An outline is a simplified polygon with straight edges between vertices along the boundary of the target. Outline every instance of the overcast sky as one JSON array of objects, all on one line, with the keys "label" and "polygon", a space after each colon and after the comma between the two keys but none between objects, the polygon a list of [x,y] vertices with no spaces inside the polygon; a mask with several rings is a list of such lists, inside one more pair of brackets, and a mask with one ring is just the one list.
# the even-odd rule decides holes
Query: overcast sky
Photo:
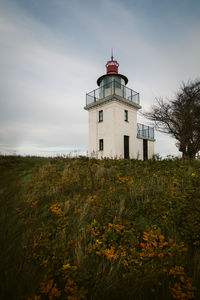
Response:
[{"label": "overcast sky", "polygon": [[[194,80],[200,76],[200,0],[170,0],[166,1],[154,0],[97,0],[0,0],[0,151],[15,150],[21,153],[30,153],[44,151],[64,151],[75,150],[86,151],[88,147],[88,112],[83,109],[85,102],[85,93],[97,88],[96,82],[97,78],[106,72],[105,67],[106,61],[110,59],[110,50],[114,47],[114,57],[118,60],[120,73],[126,75],[129,80],[128,86],[140,93],[141,104],[144,110],[148,110],[154,102],[155,98],[161,96],[166,99],[173,98],[182,81]],[[155,152],[163,156],[170,154],[178,155],[174,140],[165,135],[156,132]],[[139,117],[139,121],[148,124],[150,123]]]}]

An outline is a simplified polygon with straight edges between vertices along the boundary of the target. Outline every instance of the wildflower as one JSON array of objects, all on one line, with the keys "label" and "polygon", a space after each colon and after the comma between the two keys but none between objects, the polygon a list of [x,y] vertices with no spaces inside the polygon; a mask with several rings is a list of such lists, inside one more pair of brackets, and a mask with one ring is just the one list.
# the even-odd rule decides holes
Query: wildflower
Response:
[{"label": "wildflower", "polygon": [[61,293],[58,289],[57,290],[56,283],[55,285],[52,289],[51,292],[51,296],[53,296],[57,298],[60,297]]},{"label": "wildflower", "polygon": [[64,215],[63,214],[62,211],[60,207],[61,205],[57,203],[56,204],[52,204],[50,207],[50,209],[52,212],[54,214],[60,217]]},{"label": "wildflower", "polygon": [[108,260],[109,259],[113,259],[115,260],[120,256],[114,252],[114,248],[112,246],[110,249],[106,249],[105,252],[104,252]]},{"label": "wildflower", "polygon": [[70,264],[66,264],[62,266],[62,269],[65,270],[70,268]]}]

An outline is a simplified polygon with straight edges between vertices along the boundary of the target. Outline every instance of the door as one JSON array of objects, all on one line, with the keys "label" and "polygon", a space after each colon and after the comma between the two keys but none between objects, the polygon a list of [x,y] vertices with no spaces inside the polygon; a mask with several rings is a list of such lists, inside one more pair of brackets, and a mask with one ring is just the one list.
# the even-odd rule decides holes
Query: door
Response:
[{"label": "door", "polygon": [[143,160],[148,160],[148,140],[144,139],[143,140]]},{"label": "door", "polygon": [[124,157],[125,159],[129,158],[129,136],[124,136]]}]

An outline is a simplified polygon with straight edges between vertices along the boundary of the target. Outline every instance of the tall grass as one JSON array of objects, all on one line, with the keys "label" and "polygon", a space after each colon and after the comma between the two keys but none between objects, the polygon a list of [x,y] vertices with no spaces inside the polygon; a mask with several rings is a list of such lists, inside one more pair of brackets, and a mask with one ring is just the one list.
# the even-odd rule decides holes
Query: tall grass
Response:
[{"label": "tall grass", "polygon": [[142,299],[200,299],[200,248],[200,191],[199,187],[200,161],[184,161],[176,159],[159,161],[115,160],[106,159],[100,160],[84,158],[38,158],[0,157],[0,193],[1,213],[0,220],[1,270],[0,287],[1,299]]}]

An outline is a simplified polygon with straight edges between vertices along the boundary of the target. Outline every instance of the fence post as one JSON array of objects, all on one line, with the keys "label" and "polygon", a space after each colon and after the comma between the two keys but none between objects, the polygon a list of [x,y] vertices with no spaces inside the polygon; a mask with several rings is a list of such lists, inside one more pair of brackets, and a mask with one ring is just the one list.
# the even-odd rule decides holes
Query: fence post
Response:
[{"label": "fence post", "polygon": [[94,89],[94,102],[96,102],[95,91]]}]

